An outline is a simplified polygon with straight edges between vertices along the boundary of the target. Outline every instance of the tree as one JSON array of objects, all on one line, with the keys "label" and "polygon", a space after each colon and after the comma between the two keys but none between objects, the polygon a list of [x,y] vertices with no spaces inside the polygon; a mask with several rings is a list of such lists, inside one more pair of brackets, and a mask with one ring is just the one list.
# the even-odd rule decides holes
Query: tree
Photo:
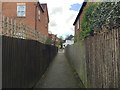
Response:
[{"label": "tree", "polygon": [[60,44],[59,42],[60,48],[63,48],[63,43],[64,41],[62,36],[59,37],[60,41]]},{"label": "tree", "polygon": [[46,41],[46,45],[47,44],[51,45],[53,43],[51,38],[48,37]]}]

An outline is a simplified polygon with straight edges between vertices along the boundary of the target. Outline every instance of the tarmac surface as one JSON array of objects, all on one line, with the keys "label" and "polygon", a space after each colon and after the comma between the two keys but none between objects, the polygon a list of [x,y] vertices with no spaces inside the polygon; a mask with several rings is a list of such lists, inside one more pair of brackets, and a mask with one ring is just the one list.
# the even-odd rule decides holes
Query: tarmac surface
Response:
[{"label": "tarmac surface", "polygon": [[53,61],[51,63],[48,69],[44,75],[43,75],[41,79],[36,85],[34,88],[80,88],[80,84],[79,86],[77,78],[75,78],[74,71],[70,65],[69,64],[69,63],[66,58],[64,54],[64,51],[62,50],[60,51],[59,51],[57,55]]}]

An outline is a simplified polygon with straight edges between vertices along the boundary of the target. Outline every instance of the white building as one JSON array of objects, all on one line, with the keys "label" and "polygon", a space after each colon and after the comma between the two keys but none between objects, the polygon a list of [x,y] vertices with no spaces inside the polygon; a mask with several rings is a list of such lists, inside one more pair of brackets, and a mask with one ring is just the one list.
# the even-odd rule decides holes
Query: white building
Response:
[{"label": "white building", "polygon": [[64,41],[63,46],[67,47],[65,46],[70,45],[74,44],[74,36],[70,35],[67,39],[66,37],[65,43]]}]

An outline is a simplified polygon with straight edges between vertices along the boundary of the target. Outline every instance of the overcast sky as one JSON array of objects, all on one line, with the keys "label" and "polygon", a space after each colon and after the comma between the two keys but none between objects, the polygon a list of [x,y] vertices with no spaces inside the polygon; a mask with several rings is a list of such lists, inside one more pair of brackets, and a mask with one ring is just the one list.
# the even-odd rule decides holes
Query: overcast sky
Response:
[{"label": "overcast sky", "polygon": [[41,4],[42,3],[47,3],[48,7],[49,19],[50,19],[49,26],[49,32],[50,30],[53,34],[57,34],[58,38],[60,36],[66,37],[66,35],[70,35],[70,34],[74,35],[74,29],[73,24],[77,15],[82,4],[83,0],[39,0]]}]

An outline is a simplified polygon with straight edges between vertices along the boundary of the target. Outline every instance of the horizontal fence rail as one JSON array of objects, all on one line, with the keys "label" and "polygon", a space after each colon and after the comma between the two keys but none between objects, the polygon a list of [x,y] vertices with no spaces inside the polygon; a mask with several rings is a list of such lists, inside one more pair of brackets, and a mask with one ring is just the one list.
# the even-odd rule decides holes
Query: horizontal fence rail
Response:
[{"label": "horizontal fence rail", "polygon": [[22,23],[17,23],[16,20],[11,19],[8,17],[2,16],[2,35],[16,38],[29,39],[36,40],[40,42],[45,43],[46,39],[47,41],[47,36],[46,36],[42,34],[38,31],[37,31]]}]

